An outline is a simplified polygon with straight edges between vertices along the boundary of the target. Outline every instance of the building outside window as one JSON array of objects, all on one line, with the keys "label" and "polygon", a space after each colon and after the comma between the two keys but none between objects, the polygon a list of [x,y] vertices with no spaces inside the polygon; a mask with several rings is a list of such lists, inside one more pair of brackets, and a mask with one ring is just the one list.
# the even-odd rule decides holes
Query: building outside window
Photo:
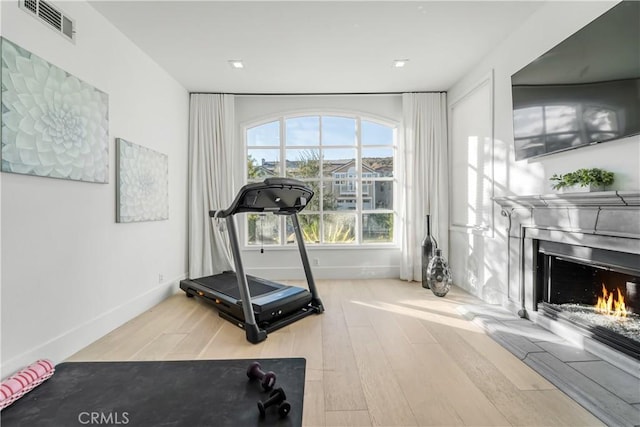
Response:
[{"label": "building outside window", "polygon": [[[312,188],[315,194],[309,205],[298,215],[306,244],[329,245],[394,244],[394,189],[395,185],[394,162],[396,147],[396,124],[386,123],[360,116],[319,115],[285,116],[250,126],[245,129],[245,142],[247,159],[246,182],[258,182],[272,176],[285,176],[303,181]],[[247,214],[246,245],[295,245],[295,237],[290,218],[268,214],[263,215]]]}]

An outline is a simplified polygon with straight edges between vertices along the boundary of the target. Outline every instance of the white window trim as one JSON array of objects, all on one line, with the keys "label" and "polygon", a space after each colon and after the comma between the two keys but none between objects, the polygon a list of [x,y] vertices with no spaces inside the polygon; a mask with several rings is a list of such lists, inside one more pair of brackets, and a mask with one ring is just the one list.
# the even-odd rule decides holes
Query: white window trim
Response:
[{"label": "white window trim", "polygon": [[[280,121],[280,141],[284,141],[286,129],[284,124],[287,119],[310,116],[351,118],[358,121],[357,132],[357,141],[361,142],[361,121],[366,121],[389,127],[393,129],[394,144],[390,146],[386,145],[372,145],[363,146],[359,142],[352,146],[328,146],[332,149],[339,149],[343,148],[356,149],[356,158],[361,162],[362,148],[392,148],[394,161],[394,177],[377,177],[376,180],[392,182],[394,198],[394,205],[392,209],[363,209],[357,206],[355,210],[350,210],[343,212],[356,215],[356,230],[358,243],[333,244],[327,243],[313,243],[305,242],[307,249],[373,249],[398,249],[400,245],[399,234],[396,228],[399,224],[398,209],[396,205],[399,188],[396,168],[398,155],[399,122],[370,114],[350,111],[332,110],[299,110],[292,112],[287,112],[267,116],[240,124],[240,129],[242,141],[242,178],[241,185],[246,184],[248,171],[246,159],[249,148],[247,144],[247,130],[256,127],[276,121]],[[372,214],[392,213],[394,220],[394,234],[392,242],[384,243],[362,243],[362,228],[361,219],[363,214]],[[247,222],[242,214],[242,220],[237,221],[242,250],[252,250],[260,245],[248,245],[248,233]],[[286,169],[286,145],[281,143],[277,146],[260,146],[254,148],[265,149],[279,149],[281,167]],[[282,242],[276,245],[265,244],[264,247],[270,250],[295,250],[297,246]],[[300,149],[314,149],[319,148],[322,140],[322,123],[320,123],[319,138],[319,145],[307,146],[292,146],[287,148]],[[363,183],[363,177],[359,175],[357,184],[359,197]],[[323,182],[322,163],[320,177],[309,181]],[[322,215],[323,210],[309,212],[313,214]],[[282,226],[280,239],[284,239],[284,231]],[[320,185],[321,191],[316,197],[322,197],[322,185]],[[323,221],[319,233],[323,233]],[[371,181],[371,179],[364,179],[364,181]]]}]

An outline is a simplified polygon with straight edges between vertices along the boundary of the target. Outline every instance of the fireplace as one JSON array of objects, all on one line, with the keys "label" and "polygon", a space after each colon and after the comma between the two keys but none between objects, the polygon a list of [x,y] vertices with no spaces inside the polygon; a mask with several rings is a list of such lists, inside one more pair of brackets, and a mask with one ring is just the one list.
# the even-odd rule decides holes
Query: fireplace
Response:
[{"label": "fireplace", "polygon": [[[586,348],[629,372],[635,372],[640,355],[640,203],[640,191],[606,191],[604,192],[500,197],[493,198],[501,207],[501,215],[506,218],[506,252],[508,256],[506,305],[513,311],[557,333],[562,332],[564,338]],[[604,308],[596,309],[598,298],[605,301]],[[624,302],[626,317],[621,314],[621,298]],[[620,313],[616,316],[616,301]],[[611,299],[611,310],[607,305]]]},{"label": "fireplace", "polygon": [[[522,319],[502,321],[497,316],[490,320],[498,324],[493,335],[526,363],[579,403],[597,416],[607,425],[637,425],[640,418],[640,396],[637,385],[640,380],[640,341],[638,337],[640,305],[640,191],[608,191],[604,192],[497,197],[493,199],[500,205],[505,227],[504,232],[496,228],[496,235],[504,238],[504,251],[507,261],[505,275],[507,296],[504,306],[535,324]],[[553,333],[535,334],[542,327]]]},{"label": "fireplace", "polygon": [[594,339],[634,358],[640,361],[640,255],[636,254],[567,244],[559,242],[541,240],[536,243],[538,248],[535,290],[538,311],[545,316],[575,326]]}]

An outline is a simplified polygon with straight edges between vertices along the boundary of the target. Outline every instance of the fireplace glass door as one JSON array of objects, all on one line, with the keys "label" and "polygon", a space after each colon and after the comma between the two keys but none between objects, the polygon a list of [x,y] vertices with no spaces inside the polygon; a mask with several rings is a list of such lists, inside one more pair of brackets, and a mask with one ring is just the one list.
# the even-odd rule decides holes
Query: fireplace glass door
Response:
[{"label": "fireplace glass door", "polygon": [[626,352],[640,359],[640,255],[554,242],[538,241],[538,265],[539,271],[536,291],[538,298],[538,308],[544,315],[574,324],[592,336],[617,348],[621,346],[631,348]]}]

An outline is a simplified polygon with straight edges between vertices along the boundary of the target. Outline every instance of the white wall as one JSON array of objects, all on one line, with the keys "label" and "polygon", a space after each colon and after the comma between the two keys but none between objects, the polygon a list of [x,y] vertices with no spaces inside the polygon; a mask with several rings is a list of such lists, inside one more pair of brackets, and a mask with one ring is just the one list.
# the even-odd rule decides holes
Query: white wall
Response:
[{"label": "white wall", "polygon": [[[0,322],[2,318],[2,268],[2,229],[2,173],[0,173]],[[2,356],[1,358],[3,345],[2,344],[4,340],[3,333],[2,329],[0,324],[0,378],[3,378],[2,371]],[[2,6],[0,3],[0,35],[3,34],[2,29]]]},{"label": "white wall", "polygon": [[[124,322],[155,304],[177,289],[177,281],[185,276],[187,245],[186,209],[188,117],[188,92],[85,2],[54,2],[77,22],[77,43],[71,43],[19,8],[17,1],[0,3],[3,36],[17,44],[105,92],[109,95],[109,184],[98,184],[4,173],[1,177],[2,287],[2,377],[38,358],[50,358],[57,363]],[[120,137],[169,155],[169,221],[124,224],[115,224],[115,137]]]},{"label": "white wall", "polygon": [[[528,21],[510,36],[468,74],[449,90],[449,102],[453,103],[464,96],[493,70],[494,82],[493,124],[494,128],[494,174],[493,189],[494,196],[541,194],[552,193],[548,178],[555,173],[563,173],[584,167],[599,167],[614,171],[617,179],[611,190],[640,190],[640,136],[559,153],[533,160],[516,162],[514,159],[510,76],[517,71],[606,11],[617,2],[548,2],[535,12]],[[508,297],[517,301],[519,296],[512,291],[508,296],[505,229],[507,223],[496,204],[494,211],[494,230],[490,233],[463,233],[455,229],[450,230],[451,250],[450,260],[456,283],[464,288],[488,301],[505,303]],[[452,197],[465,197],[465,193],[453,188]],[[465,128],[465,124],[449,123],[456,128]]]},{"label": "white wall", "polygon": [[[246,158],[243,149],[243,127],[257,121],[292,113],[301,112],[326,113],[356,113],[399,123],[402,117],[402,100],[400,95],[366,95],[278,96],[237,96],[235,100],[236,134],[238,164],[244,164]],[[317,259],[319,265],[312,265],[314,278],[344,278],[399,277],[400,250],[396,248],[366,248],[362,246],[349,248],[321,248],[308,245],[307,250],[312,263]],[[263,255],[258,248],[250,248],[242,251],[243,260],[247,273],[271,279],[303,279],[304,275],[297,248],[267,248]],[[244,181],[243,171],[240,167],[234,180],[241,185]],[[239,216],[238,221],[240,226],[243,222]]]}]

